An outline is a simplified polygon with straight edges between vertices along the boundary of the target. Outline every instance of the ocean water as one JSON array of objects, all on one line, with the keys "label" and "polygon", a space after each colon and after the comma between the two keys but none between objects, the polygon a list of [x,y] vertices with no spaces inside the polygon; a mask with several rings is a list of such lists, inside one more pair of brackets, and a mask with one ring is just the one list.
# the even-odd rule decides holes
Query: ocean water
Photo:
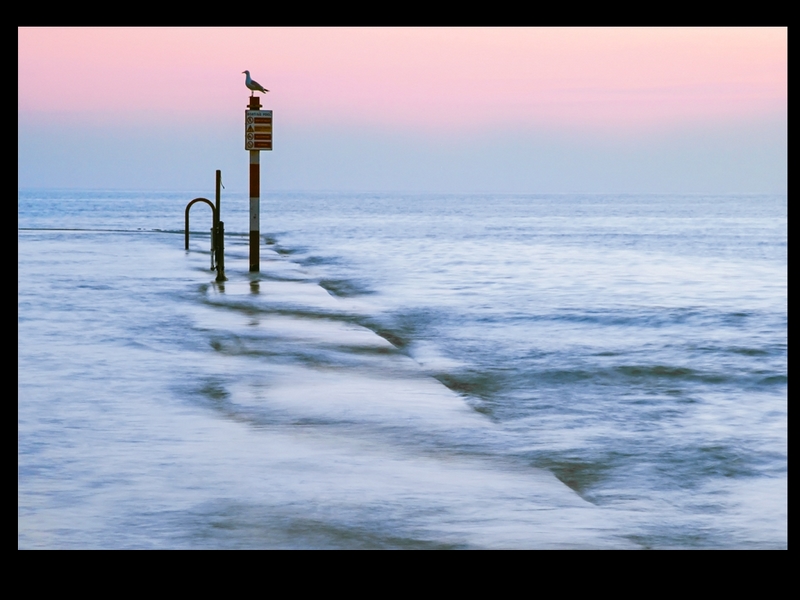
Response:
[{"label": "ocean water", "polygon": [[771,195],[507,195],[271,194],[261,199],[261,272],[248,273],[247,198],[223,191],[227,281],[218,285],[210,268],[208,206],[192,208],[190,251],[184,251],[184,207],[202,192],[168,193],[27,190],[18,193],[18,544],[19,548],[787,548],[787,197]]}]

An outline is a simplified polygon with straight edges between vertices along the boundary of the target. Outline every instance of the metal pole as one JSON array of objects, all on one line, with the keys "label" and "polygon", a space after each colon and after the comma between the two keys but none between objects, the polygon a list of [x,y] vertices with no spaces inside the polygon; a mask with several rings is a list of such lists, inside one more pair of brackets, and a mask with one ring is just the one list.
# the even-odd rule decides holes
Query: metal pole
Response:
[{"label": "metal pole", "polygon": [[216,186],[215,190],[216,196],[216,207],[214,213],[214,225],[215,233],[214,237],[217,268],[217,273],[216,282],[225,281],[226,279],[224,272],[224,224],[221,220],[221,170],[216,170]]},{"label": "metal pole", "polygon": [[[250,207],[249,272],[257,272],[260,270],[260,256],[259,249],[260,227],[260,150],[250,150],[250,160],[249,171],[250,189],[249,193]],[[249,106],[249,110],[260,110],[261,106],[259,98],[251,95]]]},{"label": "metal pole", "polygon": [[251,149],[250,154],[250,243],[249,268],[250,272],[258,272],[260,268],[259,238],[260,236],[260,217],[259,213],[260,205],[260,151]]},{"label": "metal pole", "polygon": [[216,170],[216,208],[214,216],[215,225],[218,223],[221,217],[221,189],[220,191],[221,183],[221,170]]},{"label": "metal pole", "polygon": [[220,189],[221,181],[221,170],[216,170],[215,202],[216,206],[213,212],[212,235],[212,245],[211,249],[212,259],[212,271],[214,268],[214,259],[216,255],[218,261],[220,252],[217,246],[215,238],[218,233],[218,226],[221,216],[221,193]]}]

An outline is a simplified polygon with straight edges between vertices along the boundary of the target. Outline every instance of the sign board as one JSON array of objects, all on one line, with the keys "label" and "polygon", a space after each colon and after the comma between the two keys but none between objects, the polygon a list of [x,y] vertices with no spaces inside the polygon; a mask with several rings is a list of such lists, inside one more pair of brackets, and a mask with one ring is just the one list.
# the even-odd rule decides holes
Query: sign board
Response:
[{"label": "sign board", "polygon": [[272,110],[245,110],[245,150],[272,150]]}]

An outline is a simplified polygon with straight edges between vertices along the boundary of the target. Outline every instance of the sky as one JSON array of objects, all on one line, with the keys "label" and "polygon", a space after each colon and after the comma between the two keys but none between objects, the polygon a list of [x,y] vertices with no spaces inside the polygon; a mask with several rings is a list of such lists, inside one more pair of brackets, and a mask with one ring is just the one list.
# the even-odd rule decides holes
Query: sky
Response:
[{"label": "sky", "polygon": [[305,28],[18,28],[18,184],[20,188],[195,190],[213,186],[215,168],[222,170],[226,189],[247,190],[249,156],[244,147],[244,112],[250,93],[245,86],[245,69],[268,90],[261,103],[274,114],[274,150],[261,153],[261,191],[592,193],[787,193],[787,28]]}]

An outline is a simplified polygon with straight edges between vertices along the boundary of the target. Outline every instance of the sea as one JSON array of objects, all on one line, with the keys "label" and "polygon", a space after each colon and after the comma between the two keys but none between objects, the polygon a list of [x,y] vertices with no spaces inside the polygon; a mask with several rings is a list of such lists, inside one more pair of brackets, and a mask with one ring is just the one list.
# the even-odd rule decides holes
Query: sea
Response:
[{"label": "sea", "polygon": [[261,199],[260,271],[250,273],[247,192],[221,191],[221,218],[225,225],[225,282],[211,268],[211,209],[202,202],[191,207],[189,249],[185,250],[185,206],[197,196],[214,200],[214,191],[18,190],[18,548],[31,549],[787,549],[788,397],[787,195],[264,193]]}]

